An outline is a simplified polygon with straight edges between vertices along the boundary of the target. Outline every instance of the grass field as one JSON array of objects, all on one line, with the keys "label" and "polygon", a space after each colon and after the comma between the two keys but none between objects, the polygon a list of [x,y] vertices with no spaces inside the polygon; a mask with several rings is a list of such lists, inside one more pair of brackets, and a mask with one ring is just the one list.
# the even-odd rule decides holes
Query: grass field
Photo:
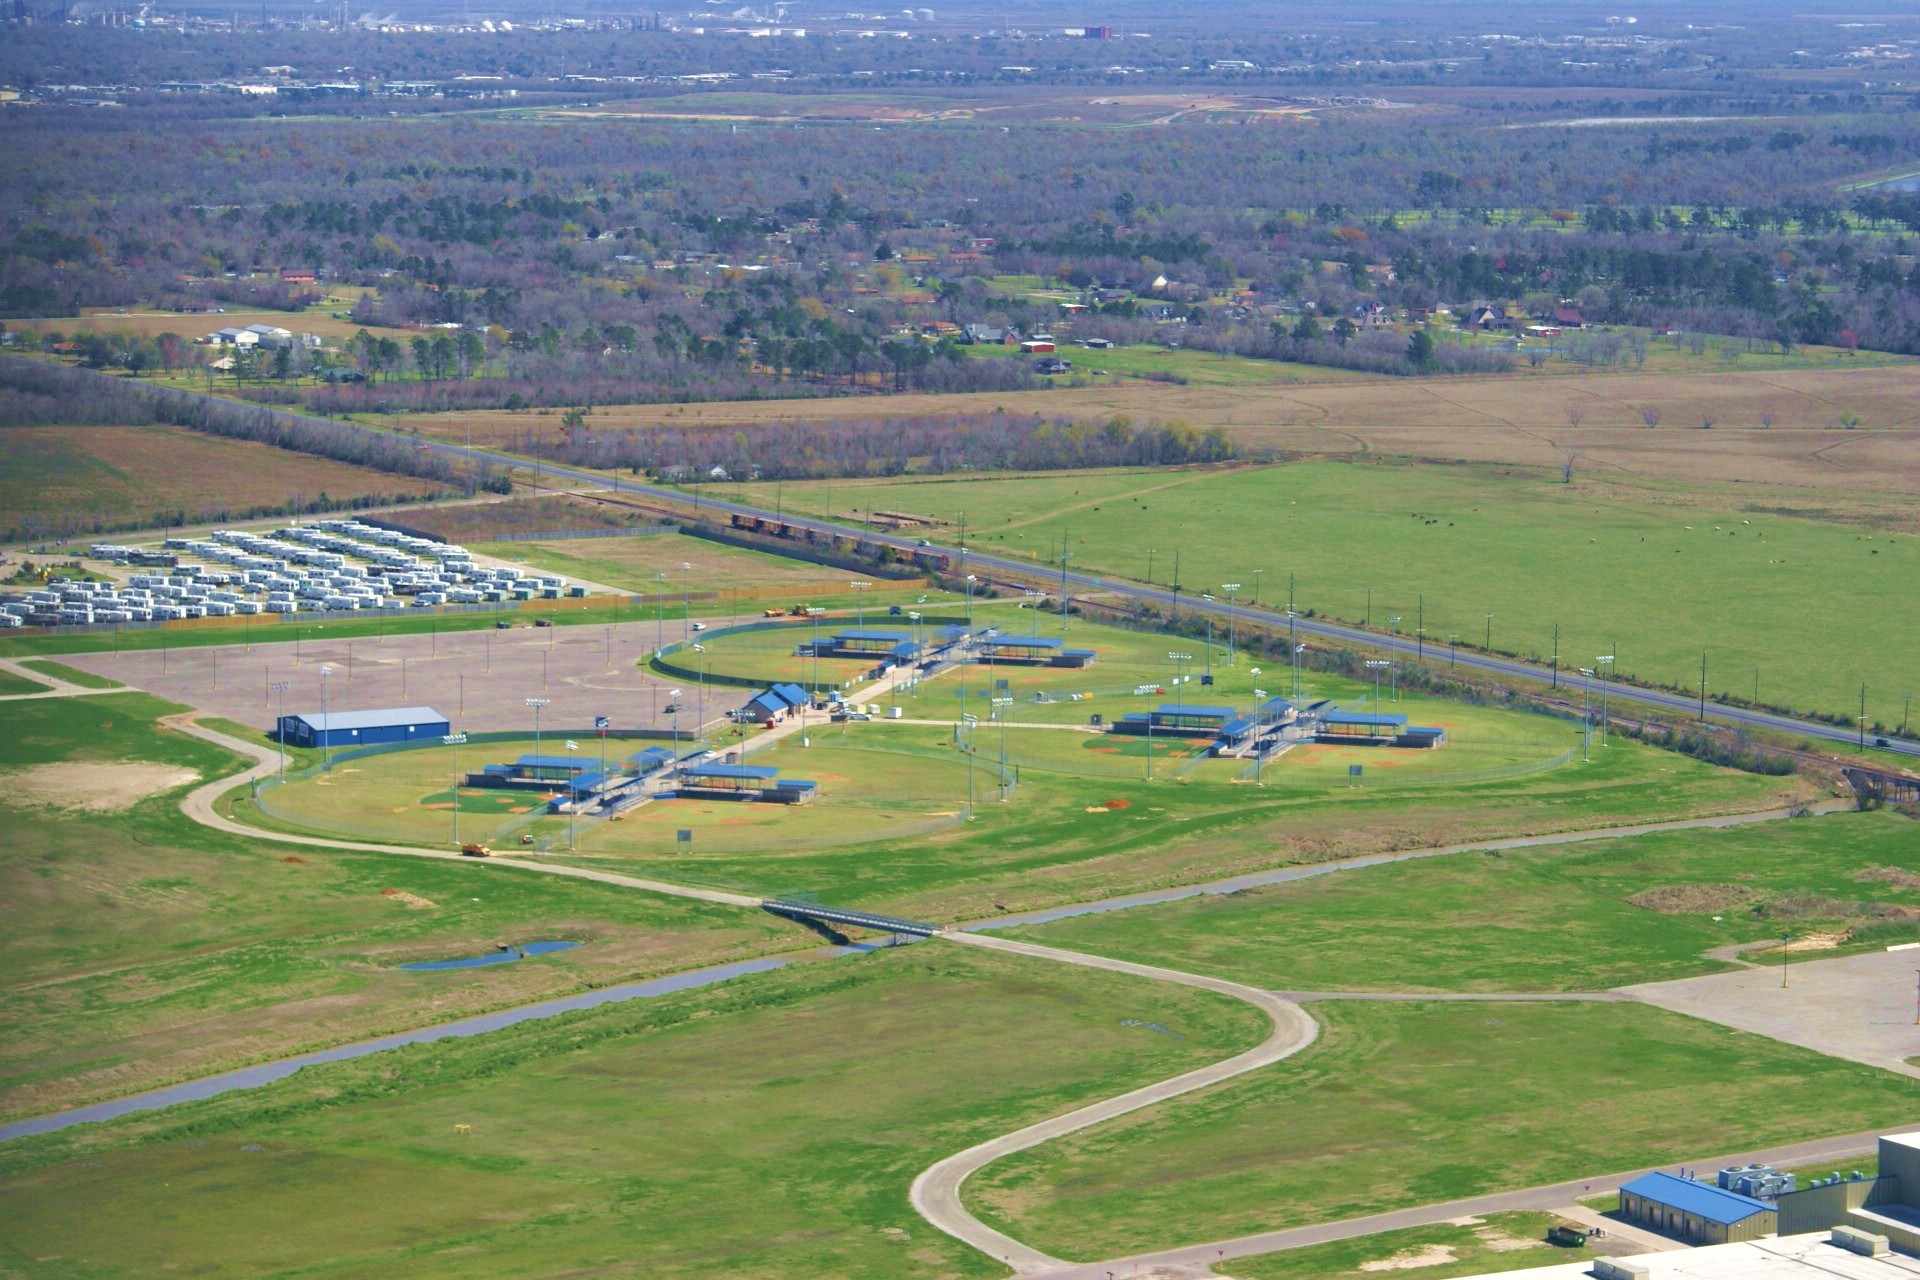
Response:
[{"label": "grass field", "polygon": [[1352,1240],[1235,1260],[1222,1270],[1242,1280],[1371,1280],[1383,1272],[1410,1274],[1424,1280],[1436,1280],[1550,1266],[1599,1256],[1640,1253],[1643,1247],[1621,1241],[1597,1242],[1614,1246],[1570,1249],[1548,1244],[1543,1235],[1559,1219],[1545,1211],[1489,1214],[1469,1225],[1450,1223],[1375,1234]]},{"label": "grass field", "polygon": [[1895,869],[1920,865],[1920,824],[1888,813],[1845,813],[1741,828],[1674,832],[1572,846],[1431,859],[1008,931],[1011,936],[1143,962],[1198,969],[1262,987],[1288,990],[1497,991],[1591,991],[1722,970],[1702,953],[1727,944],[1853,928],[1877,946],[1920,936],[1920,883],[1903,884]]},{"label": "grass field", "polygon": [[209,1278],[278,1274],[445,1278],[559,1273],[809,1280],[1000,1276],[999,1266],[928,1227],[907,1204],[910,1179],[940,1156],[1042,1117],[1222,1058],[1264,1035],[1264,1023],[1246,1006],[1206,993],[933,943],[740,979],[719,988],[613,1007],[462,1041],[310,1070],[271,1088],[139,1119],[6,1144],[0,1158],[0,1256],[17,1275],[139,1275],[176,1261]]},{"label": "grass field", "polygon": [[0,513],[15,536],[47,530],[86,529],[97,521],[106,528],[142,527],[172,522],[177,511],[192,519],[305,503],[323,496],[334,499],[370,498],[380,503],[434,495],[438,487],[428,482],[245,441],[228,440],[169,426],[37,426],[0,428]]},{"label": "grass field", "polygon": [[[1772,514],[1763,500],[1710,505],[1681,494],[1642,493],[1633,500],[1546,473],[1497,469],[1300,463],[1268,467],[986,479],[921,480],[836,487],[835,500],[951,520],[965,511],[972,546],[1047,560],[1065,536],[1077,568],[1170,584],[1177,570],[1186,594],[1225,593],[1229,580],[1269,605],[1286,602],[1290,577],[1299,608],[1384,629],[1395,615],[1402,635],[1424,622],[1429,645],[1441,648],[1452,634],[1473,645],[1491,636],[1494,649],[1545,659],[1558,623],[1564,665],[1592,665],[1595,654],[1616,653],[1619,673],[1694,689],[1705,651],[1710,693],[1752,694],[1757,670],[1762,700],[1851,717],[1865,680],[1869,721],[1896,724],[1905,687],[1881,673],[1920,666],[1920,637],[1908,623],[1907,586],[1920,569],[1920,541],[1911,527],[1896,533],[1844,523]],[[785,500],[799,510],[824,505],[824,487],[788,485]],[[1782,625],[1783,620],[1841,614],[1846,626]]]},{"label": "grass field", "polygon": [[119,687],[120,682],[108,677],[50,660],[42,659],[27,659],[20,664],[27,668],[82,687],[103,689]]},{"label": "grass field", "polygon": [[[1541,379],[1529,376],[1385,380],[1324,385],[1215,387],[1122,381],[1112,386],[973,395],[965,393],[596,408],[594,421],[609,430],[655,425],[743,427],[793,419],[847,420],[1005,411],[1086,420],[1124,413],[1138,421],[1184,421],[1198,428],[1223,427],[1250,456],[1275,451],[1331,455],[1357,454],[1559,468],[1565,443],[1582,449],[1585,473],[1693,485],[1763,484],[1817,505],[1860,495],[1920,494],[1920,467],[1914,465],[1920,422],[1913,407],[1920,387],[1920,363],[1877,369],[1664,373],[1605,371]],[[441,438],[508,447],[526,430],[524,416],[503,411],[409,417],[402,425]],[[1653,409],[1661,415],[1658,429],[1647,430],[1642,414]],[[1858,414],[1859,430],[1842,429],[1845,413]],[[1567,415],[1577,407],[1582,421],[1574,428]]]},{"label": "grass field", "polygon": [[[1221,1086],[1081,1132],[989,1166],[968,1183],[968,1202],[983,1219],[1058,1257],[1102,1257],[1542,1184],[1907,1121],[1920,1101],[1920,1082],[1632,1004],[1330,1004],[1313,1009],[1326,1028],[1321,1042],[1294,1058]],[[1815,1111],[1801,1104],[1809,1095],[1824,1099]]]},{"label": "grass field", "polygon": [[0,671],[0,696],[11,696],[36,693],[45,691],[51,686],[8,671]]},{"label": "grass field", "polygon": [[[1373,380],[1374,376],[1335,368],[1147,344],[1088,349],[1063,336],[1058,344],[1057,357],[1072,362],[1071,373],[1055,376],[1061,385],[1076,385],[1091,378],[1097,382],[1102,378],[1139,379],[1149,374],[1173,375],[1195,386],[1238,387],[1277,384],[1316,384]],[[968,355],[978,359],[1032,359],[1014,347],[974,346],[965,348]]]},{"label": "grass field", "polygon": [[82,332],[132,332],[148,338],[170,332],[195,341],[224,328],[263,324],[284,328],[296,333],[313,332],[331,340],[347,339],[364,327],[375,336],[395,336],[404,340],[409,330],[364,325],[336,318],[326,304],[302,311],[229,309],[219,314],[188,314],[163,311],[89,308],[79,317],[9,320],[10,328],[23,333],[57,332],[70,335]]},{"label": "grass field", "polygon": [[484,542],[469,544],[473,552],[642,595],[678,594],[685,588],[700,591],[832,586],[834,594],[850,594],[845,584],[857,575],[843,570],[690,537],[666,535],[559,540],[551,542]]},{"label": "grass field", "polygon": [[[191,824],[174,808],[181,789],[238,764],[223,751],[154,723],[173,706],[130,693],[9,704],[0,745],[0,819],[9,834],[0,853],[0,893],[17,912],[0,948],[0,1115],[34,1114],[305,1049],[412,1027],[621,980],[808,945],[813,935],[754,913],[471,864],[288,848],[228,837]],[[497,942],[551,938],[586,942],[564,955],[464,972],[402,973],[394,964],[490,952]]]}]

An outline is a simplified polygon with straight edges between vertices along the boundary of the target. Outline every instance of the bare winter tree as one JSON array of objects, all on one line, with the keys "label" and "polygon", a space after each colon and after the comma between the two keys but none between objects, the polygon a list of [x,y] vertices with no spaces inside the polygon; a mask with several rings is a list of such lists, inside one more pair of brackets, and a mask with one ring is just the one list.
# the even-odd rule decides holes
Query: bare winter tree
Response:
[{"label": "bare winter tree", "polygon": [[1583,451],[1573,446],[1562,446],[1565,457],[1563,468],[1563,484],[1569,484],[1573,481],[1577,460],[1583,455]]},{"label": "bare winter tree", "polygon": [[1662,413],[1658,406],[1644,406],[1640,411],[1640,415],[1645,426],[1649,429],[1657,428],[1662,419]]}]

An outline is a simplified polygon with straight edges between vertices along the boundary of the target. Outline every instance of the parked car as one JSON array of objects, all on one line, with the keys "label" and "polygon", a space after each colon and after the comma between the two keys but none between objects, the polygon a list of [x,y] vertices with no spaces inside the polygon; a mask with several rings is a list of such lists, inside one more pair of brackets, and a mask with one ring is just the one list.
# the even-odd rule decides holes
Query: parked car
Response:
[{"label": "parked car", "polygon": [[552,620],[546,618],[539,618],[535,620],[533,625],[538,628],[545,628],[553,626]]}]

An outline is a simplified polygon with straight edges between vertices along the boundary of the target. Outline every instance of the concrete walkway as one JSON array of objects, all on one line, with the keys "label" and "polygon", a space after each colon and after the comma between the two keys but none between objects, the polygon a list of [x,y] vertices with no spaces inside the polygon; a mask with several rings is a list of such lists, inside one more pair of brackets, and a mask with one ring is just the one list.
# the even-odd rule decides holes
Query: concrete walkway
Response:
[{"label": "concrete walkway", "polygon": [[0,659],[0,671],[46,686],[42,691],[0,696],[0,702],[18,701],[64,697],[87,696],[128,692],[127,687],[97,688],[80,685],[56,676],[26,667],[17,659]]},{"label": "concrete walkway", "polygon": [[1311,1045],[1318,1036],[1318,1025],[1295,1004],[1270,993],[1225,980],[977,934],[951,933],[939,935],[947,940],[1008,953],[1211,990],[1250,1003],[1268,1016],[1274,1028],[1265,1042],[1232,1058],[1046,1120],[966,1149],[933,1165],[914,1181],[909,1197],[915,1209],[932,1225],[1024,1274],[1050,1274],[1069,1265],[981,1223],[962,1205],[961,1186],[970,1175],[991,1162],[1061,1136],[1194,1091],[1277,1062]]}]

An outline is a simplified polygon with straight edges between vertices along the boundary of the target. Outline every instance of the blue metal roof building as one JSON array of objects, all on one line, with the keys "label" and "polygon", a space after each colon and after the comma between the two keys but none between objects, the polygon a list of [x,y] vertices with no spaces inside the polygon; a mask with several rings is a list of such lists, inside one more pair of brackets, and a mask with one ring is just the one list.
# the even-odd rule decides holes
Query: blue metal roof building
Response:
[{"label": "blue metal roof building", "polygon": [[1755,1239],[1777,1230],[1777,1205],[1705,1183],[1657,1171],[1627,1182],[1620,1190],[1620,1214],[1627,1220],[1691,1242],[1716,1244]]},{"label": "blue metal roof building", "polygon": [[329,713],[300,713],[279,717],[276,728],[281,740],[293,746],[307,748],[329,747],[336,748],[435,740],[452,732],[449,720],[431,707],[410,707]]}]

